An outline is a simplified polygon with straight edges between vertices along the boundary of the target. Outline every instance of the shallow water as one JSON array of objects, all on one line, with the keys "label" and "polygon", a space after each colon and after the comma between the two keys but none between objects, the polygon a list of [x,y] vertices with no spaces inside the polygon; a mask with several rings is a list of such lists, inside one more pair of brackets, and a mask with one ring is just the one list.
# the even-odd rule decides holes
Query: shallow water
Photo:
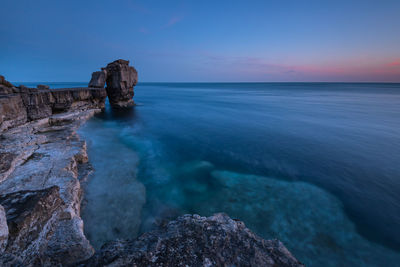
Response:
[{"label": "shallow water", "polygon": [[207,216],[220,211],[245,222],[250,229],[265,238],[279,238],[303,262],[310,266],[396,266],[400,259],[400,84],[353,84],[285,83],[243,84],[140,84],[135,89],[135,101],[139,104],[135,108],[120,113],[109,108],[84,125],[78,132],[87,140],[89,156],[95,171],[85,187],[86,204],[83,210],[86,234],[97,249],[105,241],[117,238],[132,238],[155,227],[157,223],[189,212]]}]

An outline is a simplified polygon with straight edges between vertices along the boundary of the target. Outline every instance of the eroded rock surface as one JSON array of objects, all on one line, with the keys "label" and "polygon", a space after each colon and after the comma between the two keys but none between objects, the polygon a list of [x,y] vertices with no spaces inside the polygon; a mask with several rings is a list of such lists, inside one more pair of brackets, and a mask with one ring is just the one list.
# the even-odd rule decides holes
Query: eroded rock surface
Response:
[{"label": "eroded rock surface", "polygon": [[20,191],[4,195],[0,195],[0,204],[5,208],[9,234],[6,249],[6,253],[15,254],[25,258],[29,257],[30,263],[39,260],[34,258],[34,255],[40,256],[46,248],[48,240],[53,233],[57,215],[62,209],[63,202],[59,194],[59,189],[56,185],[52,187],[35,191],[30,190]]},{"label": "eroded rock surface", "polygon": [[104,88],[106,82],[107,76],[107,72],[104,68],[104,70],[98,71],[92,73],[92,77],[89,83],[89,87],[100,88]]},{"label": "eroded rock surface", "polygon": [[99,88],[70,88],[50,90],[46,89],[41,90],[36,88],[29,88],[22,86],[14,89],[19,92],[17,93],[0,94],[0,132],[9,128],[17,126],[30,121],[46,118],[54,114],[64,112],[97,108],[104,108],[105,102],[107,95],[105,89]]},{"label": "eroded rock surface", "polygon": [[7,222],[6,218],[6,214],[4,209],[3,206],[0,205],[0,253],[3,253],[6,247],[8,240],[8,234],[9,234]]},{"label": "eroded rock surface", "polygon": [[[0,257],[0,266],[21,262],[25,265],[44,265],[53,266],[59,264],[70,264],[88,258],[95,252],[83,232],[83,222],[80,216],[80,207],[82,196],[80,181],[82,174],[79,170],[79,166],[87,163],[86,143],[79,138],[75,131],[79,125],[102,109],[89,109],[52,115],[48,118],[29,122],[23,125],[4,131],[1,135],[0,155],[3,155],[0,176],[0,203],[6,210],[9,232],[9,240],[4,256]],[[15,205],[21,201],[21,206]],[[29,196],[38,196],[33,198]]]},{"label": "eroded rock surface", "polygon": [[244,226],[243,222],[233,220],[224,214],[216,214],[208,218],[195,215],[185,215],[164,225],[158,230],[146,233],[134,241],[118,241],[105,244],[90,260],[82,264],[82,266],[304,266],[296,260],[279,240],[265,240],[257,236]]},{"label": "eroded rock surface", "polygon": [[134,105],[133,99],[134,93],[133,87],[137,84],[138,79],[138,75],[136,69],[129,65],[129,61],[120,59],[110,63],[100,71],[92,73],[92,77],[89,83],[89,87],[94,87],[103,88],[106,82],[107,85],[106,88],[107,94],[109,98],[110,103],[113,107],[120,108],[129,107]]}]

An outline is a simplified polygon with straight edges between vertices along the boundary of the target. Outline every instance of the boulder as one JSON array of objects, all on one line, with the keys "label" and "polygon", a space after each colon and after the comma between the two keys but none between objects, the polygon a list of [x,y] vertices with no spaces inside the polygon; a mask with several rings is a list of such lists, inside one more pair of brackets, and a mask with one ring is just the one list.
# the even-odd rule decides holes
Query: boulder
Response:
[{"label": "boulder", "polygon": [[37,88],[40,90],[48,90],[51,88],[47,85],[43,85],[39,84],[41,85],[37,85]]},{"label": "boulder", "polygon": [[265,240],[252,233],[241,221],[233,220],[225,214],[216,214],[208,218],[197,215],[185,215],[164,225],[158,230],[146,233],[136,240],[128,241],[118,241],[107,243],[91,258],[81,266],[303,266],[285,247],[279,240]]},{"label": "boulder", "polygon": [[132,99],[134,95],[133,87],[136,85],[138,78],[137,72],[135,68],[129,65],[129,61],[120,59],[110,63],[109,63],[105,69],[107,72],[107,77],[106,81],[107,85],[106,89],[110,102],[113,107],[128,107],[134,105],[134,103]]},{"label": "boulder", "polygon": [[107,72],[104,68],[102,71],[97,71],[92,73],[92,77],[89,83],[88,87],[95,88],[104,88],[106,82],[107,76]]},{"label": "boulder", "polygon": [[6,247],[8,239],[8,234],[9,234],[7,222],[6,218],[6,214],[4,209],[0,204],[0,253],[3,253]]}]

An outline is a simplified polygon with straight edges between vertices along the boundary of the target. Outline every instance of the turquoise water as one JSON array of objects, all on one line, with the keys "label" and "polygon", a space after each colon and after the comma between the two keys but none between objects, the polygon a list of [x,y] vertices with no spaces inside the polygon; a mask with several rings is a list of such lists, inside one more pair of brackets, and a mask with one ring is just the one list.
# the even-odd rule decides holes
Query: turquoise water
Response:
[{"label": "turquoise water", "polygon": [[[399,266],[400,254],[400,84],[290,83],[186,84],[138,84],[135,90],[136,107],[122,112],[113,110],[108,105],[105,112],[90,120],[78,131],[88,142],[89,156],[95,171],[85,187],[86,204],[83,210],[86,234],[97,249],[105,241],[117,238],[133,238],[162,222],[186,213],[195,213],[207,216],[217,212],[224,212],[245,222],[249,228],[264,238],[279,238],[298,259],[310,266]],[[52,87],[64,87],[61,83]]]}]

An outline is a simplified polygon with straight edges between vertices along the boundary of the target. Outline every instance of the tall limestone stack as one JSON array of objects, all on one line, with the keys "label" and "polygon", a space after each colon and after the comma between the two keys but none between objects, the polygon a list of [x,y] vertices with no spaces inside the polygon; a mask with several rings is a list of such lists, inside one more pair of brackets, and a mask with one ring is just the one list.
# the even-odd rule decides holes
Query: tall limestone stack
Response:
[{"label": "tall limestone stack", "polygon": [[133,87],[137,84],[138,79],[138,75],[136,69],[129,65],[129,61],[120,59],[108,64],[104,69],[103,67],[101,71],[92,72],[92,77],[89,84],[89,87],[103,88],[106,82],[106,88],[107,94],[109,98],[110,103],[113,107],[120,108],[129,107],[134,105],[133,99],[134,93]]}]

